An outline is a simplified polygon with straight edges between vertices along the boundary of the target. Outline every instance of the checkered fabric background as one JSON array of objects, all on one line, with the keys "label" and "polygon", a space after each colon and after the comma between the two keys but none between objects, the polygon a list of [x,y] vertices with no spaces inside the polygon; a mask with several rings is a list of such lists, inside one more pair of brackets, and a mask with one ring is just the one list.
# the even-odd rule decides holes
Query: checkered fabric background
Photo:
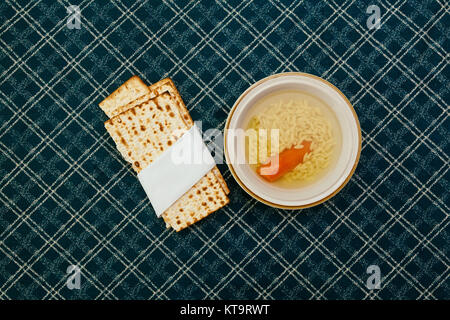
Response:
[{"label": "checkered fabric background", "polygon": [[[449,80],[450,10],[448,1],[371,0],[367,1],[262,1],[116,1],[68,0],[0,1],[0,150],[0,299],[416,299],[450,299],[449,154]],[[96,104],[135,73],[150,84],[168,76],[173,78],[194,119],[203,121],[203,129],[222,128],[235,99],[251,84],[264,77],[284,71],[302,71],[320,76],[336,85],[352,102],[360,119],[363,141],[360,163],[351,181],[337,196],[321,205],[301,211],[288,211],[271,208],[251,199],[236,183],[225,165],[219,166],[231,190],[229,205],[179,234],[165,229],[164,222],[156,217],[134,173],[119,154],[102,124],[107,118]],[[382,277],[381,290],[369,290],[366,286],[369,265],[379,265]],[[368,30],[366,9],[373,3],[381,8],[381,29]],[[68,290],[66,283],[68,265],[78,265],[81,270],[81,289]],[[70,30],[66,24],[70,4],[81,8],[81,29]]]}]

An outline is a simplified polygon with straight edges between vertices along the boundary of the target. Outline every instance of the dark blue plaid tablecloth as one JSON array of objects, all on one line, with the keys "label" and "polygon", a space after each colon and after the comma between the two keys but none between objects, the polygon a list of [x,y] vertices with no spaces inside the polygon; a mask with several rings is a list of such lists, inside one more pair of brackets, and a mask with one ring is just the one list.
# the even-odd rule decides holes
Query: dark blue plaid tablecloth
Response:
[{"label": "dark blue plaid tablecloth", "polygon": [[[0,299],[340,299],[450,299],[449,154],[449,82],[450,8],[447,0],[429,1],[261,1],[114,1],[70,0],[0,1]],[[360,119],[363,139],[360,163],[352,179],[338,195],[320,206],[292,212],[268,207],[250,198],[236,183],[225,165],[219,166],[231,190],[229,205],[179,234],[165,229],[164,222],[156,217],[134,173],[119,154],[102,124],[107,118],[96,104],[135,73],[151,84],[167,76],[172,77],[195,120],[203,120],[203,129],[223,127],[229,110],[240,94],[251,84],[264,77],[284,71],[302,71],[323,77],[337,86],[350,99]],[[77,265],[81,273],[79,290],[67,288],[67,267]],[[369,5],[378,5],[381,13],[381,28],[368,30]],[[367,267],[379,265],[381,276],[380,289],[369,289]],[[69,5],[78,5],[81,12],[80,29],[68,29]]]}]

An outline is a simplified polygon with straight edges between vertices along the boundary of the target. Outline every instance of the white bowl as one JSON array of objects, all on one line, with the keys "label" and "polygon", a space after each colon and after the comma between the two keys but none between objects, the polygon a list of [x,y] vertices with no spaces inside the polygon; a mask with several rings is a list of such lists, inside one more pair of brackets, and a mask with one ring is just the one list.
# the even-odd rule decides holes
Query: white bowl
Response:
[{"label": "white bowl", "polygon": [[[358,118],[352,106],[346,97],[332,84],[316,76],[304,73],[291,72],[273,75],[258,81],[245,91],[238,99],[231,110],[225,126],[224,145],[226,160],[232,174],[241,187],[254,198],[271,206],[288,209],[299,209],[313,206],[329,199],[340,191],[349,180],[356,168],[359,159],[361,148],[361,133]],[[294,90],[305,92],[320,99],[328,105],[335,114],[341,129],[342,137],[342,146],[335,165],[322,177],[306,187],[299,187],[298,189],[284,188],[262,181],[247,164],[230,160],[240,158],[245,152],[245,143],[237,143],[233,136],[233,129],[245,129],[250,111],[257,101],[267,94],[282,90]]]}]

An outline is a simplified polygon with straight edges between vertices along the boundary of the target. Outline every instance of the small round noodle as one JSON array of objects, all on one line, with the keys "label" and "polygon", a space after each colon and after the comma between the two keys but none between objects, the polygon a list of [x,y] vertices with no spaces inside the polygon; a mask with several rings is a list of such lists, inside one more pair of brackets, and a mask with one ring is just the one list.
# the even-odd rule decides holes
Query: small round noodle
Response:
[{"label": "small round noodle", "polygon": [[[282,101],[272,104],[250,120],[247,131],[252,129],[259,133],[257,143],[250,143],[248,146],[249,157],[257,157],[251,159],[257,159],[257,165],[267,162],[270,157],[294,146],[300,148],[303,141],[311,141],[311,153],[306,154],[303,163],[299,164],[296,168],[284,175],[283,179],[288,182],[292,181],[310,180],[329,166],[332,156],[335,143],[332,127],[330,122],[319,107],[314,106],[310,106],[306,100],[290,100],[286,103]],[[279,135],[278,148],[271,146],[270,132],[275,129],[279,129]]]}]

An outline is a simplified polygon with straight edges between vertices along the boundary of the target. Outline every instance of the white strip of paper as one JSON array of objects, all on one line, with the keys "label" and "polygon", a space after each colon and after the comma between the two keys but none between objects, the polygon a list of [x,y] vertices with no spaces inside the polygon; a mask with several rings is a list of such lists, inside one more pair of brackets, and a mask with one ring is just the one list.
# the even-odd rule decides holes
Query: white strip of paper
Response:
[{"label": "white strip of paper", "polygon": [[194,125],[177,140],[174,145],[165,151],[153,162],[138,173],[138,178],[146,193],[158,217],[174,203],[214,167],[215,162],[209,151],[204,143],[199,129]]}]

